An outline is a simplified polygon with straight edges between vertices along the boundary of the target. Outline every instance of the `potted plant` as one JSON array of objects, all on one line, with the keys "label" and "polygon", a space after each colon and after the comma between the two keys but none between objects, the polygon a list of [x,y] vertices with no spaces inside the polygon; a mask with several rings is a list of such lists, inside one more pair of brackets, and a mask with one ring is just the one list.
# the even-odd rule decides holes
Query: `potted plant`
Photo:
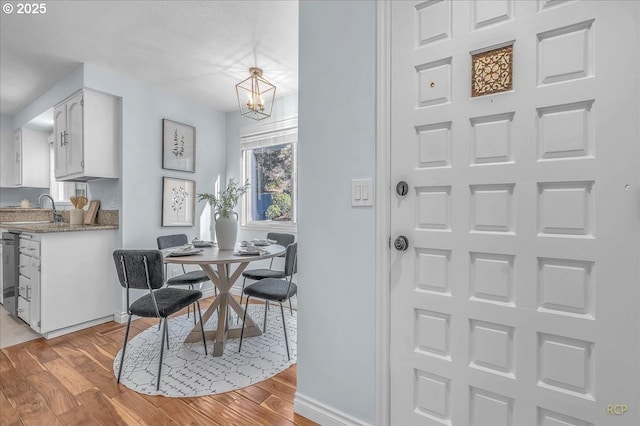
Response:
[{"label": "potted plant", "polygon": [[217,195],[206,193],[198,193],[198,201],[207,201],[210,205],[214,212],[215,226],[215,231],[219,249],[224,250],[230,250],[234,249],[237,237],[238,223],[238,214],[234,211],[240,199],[248,190],[250,185],[248,180],[242,185],[233,178],[230,178],[227,187]]}]

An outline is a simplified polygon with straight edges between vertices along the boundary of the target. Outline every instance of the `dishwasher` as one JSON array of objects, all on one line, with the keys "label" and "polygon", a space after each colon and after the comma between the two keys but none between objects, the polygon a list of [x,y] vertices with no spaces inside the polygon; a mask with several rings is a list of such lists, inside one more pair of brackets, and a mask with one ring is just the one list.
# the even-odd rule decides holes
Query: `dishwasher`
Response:
[{"label": "dishwasher", "polygon": [[8,312],[13,315],[17,315],[17,298],[18,294],[19,264],[19,234],[10,232],[2,232],[2,283],[3,305]]}]

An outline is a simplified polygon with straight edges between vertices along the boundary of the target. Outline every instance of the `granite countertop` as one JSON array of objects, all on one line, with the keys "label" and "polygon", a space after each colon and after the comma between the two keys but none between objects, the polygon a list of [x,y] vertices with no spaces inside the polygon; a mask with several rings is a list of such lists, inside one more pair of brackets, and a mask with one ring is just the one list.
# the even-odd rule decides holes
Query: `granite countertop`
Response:
[{"label": "granite countertop", "polygon": [[30,223],[0,222],[0,227],[13,231],[37,233],[62,232],[79,231],[110,230],[118,229],[118,225],[72,225],[68,223],[59,223],[45,222],[47,223],[36,222]]},{"label": "granite countertop", "polygon": [[105,230],[114,230],[119,228],[119,210],[98,210],[95,223],[91,225],[71,225],[69,222],[69,211],[60,211],[63,217],[63,223],[53,223],[51,210],[43,209],[38,209],[0,208],[0,228],[21,232],[41,233],[58,232],[84,231]]}]

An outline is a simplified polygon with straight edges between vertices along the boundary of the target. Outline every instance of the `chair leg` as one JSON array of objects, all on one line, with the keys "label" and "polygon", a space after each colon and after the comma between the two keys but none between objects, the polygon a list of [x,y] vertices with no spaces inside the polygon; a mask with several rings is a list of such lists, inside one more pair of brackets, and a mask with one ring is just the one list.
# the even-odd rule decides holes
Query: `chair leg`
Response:
[{"label": "chair leg", "polygon": [[157,381],[156,390],[159,390],[160,381],[162,365],[164,350],[164,344],[165,336],[167,333],[167,319],[165,316],[164,321],[164,330],[162,336],[161,347],[159,364]]},{"label": "chair leg", "polygon": [[119,369],[117,380],[117,383],[119,383],[123,366],[124,359],[127,343],[130,327],[131,319],[131,315],[129,315],[127,326],[125,334],[124,341]]},{"label": "chair leg", "polygon": [[166,341],[167,351],[169,348],[169,338],[168,329],[167,320],[165,317],[164,332],[166,337]]},{"label": "chair leg", "polygon": [[[242,305],[244,290],[246,281],[246,277],[244,277],[241,291],[241,295],[239,304]],[[238,316],[236,324],[238,324],[240,320],[240,317]]]},{"label": "chair leg", "polygon": [[285,340],[287,352],[288,360],[290,360],[289,348],[287,335],[286,326],[284,315],[284,312],[282,303],[280,301],[280,307],[282,318],[284,333]]},{"label": "chair leg", "polygon": [[243,297],[243,293],[245,286],[246,280],[246,276],[243,280],[242,288],[241,293],[240,303],[238,304],[242,305]]},{"label": "chair leg", "polygon": [[[187,308],[187,317],[189,318],[190,313],[190,309],[191,305],[188,305]],[[189,284],[189,289],[191,290],[195,289],[194,288],[193,284]],[[196,322],[195,315],[195,308],[194,310],[194,326]]]},{"label": "chair leg", "polygon": [[[201,329],[203,341],[205,353],[205,355],[207,355],[207,351],[206,340],[204,330],[204,325],[202,319],[201,311],[199,303],[199,301],[196,302],[199,316],[200,323],[201,325]],[[195,313],[194,316],[195,318]]]},{"label": "chair leg", "polygon": [[248,307],[250,297],[248,295],[247,298],[245,307],[245,311],[243,317],[243,324],[242,326],[240,339],[239,346],[239,352],[240,354],[242,344],[244,331]]},{"label": "chair leg", "polygon": [[267,300],[265,300],[265,304],[264,319],[263,328],[263,332],[266,333],[267,323],[267,314],[269,301]]},{"label": "chair leg", "polygon": [[291,298],[289,298],[289,304],[290,310],[290,314],[293,315],[292,310],[292,305]]}]

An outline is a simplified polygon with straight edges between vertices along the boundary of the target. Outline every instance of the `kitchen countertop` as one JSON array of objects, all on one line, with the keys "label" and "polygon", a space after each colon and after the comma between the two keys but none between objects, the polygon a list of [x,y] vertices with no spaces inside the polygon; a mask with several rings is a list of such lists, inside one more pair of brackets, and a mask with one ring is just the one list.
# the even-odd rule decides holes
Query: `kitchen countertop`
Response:
[{"label": "kitchen countertop", "polygon": [[[95,224],[89,225],[70,225],[69,220],[69,211],[61,211],[64,221],[63,223],[52,223],[52,217],[51,210],[39,209],[28,209],[32,211],[39,210],[37,214],[29,212],[25,212],[26,209],[14,209],[10,212],[6,209],[0,208],[0,228],[18,232],[44,233],[55,232],[95,231],[98,230],[115,230],[119,228],[119,212],[116,210],[98,210]],[[22,210],[22,212],[16,211],[17,210]]]},{"label": "kitchen countertop", "polygon": [[22,223],[0,222],[0,227],[12,231],[39,233],[61,232],[84,231],[107,230],[113,230],[118,229],[118,225],[71,225],[68,223],[51,223],[53,222],[40,223],[36,222],[32,223]]}]

